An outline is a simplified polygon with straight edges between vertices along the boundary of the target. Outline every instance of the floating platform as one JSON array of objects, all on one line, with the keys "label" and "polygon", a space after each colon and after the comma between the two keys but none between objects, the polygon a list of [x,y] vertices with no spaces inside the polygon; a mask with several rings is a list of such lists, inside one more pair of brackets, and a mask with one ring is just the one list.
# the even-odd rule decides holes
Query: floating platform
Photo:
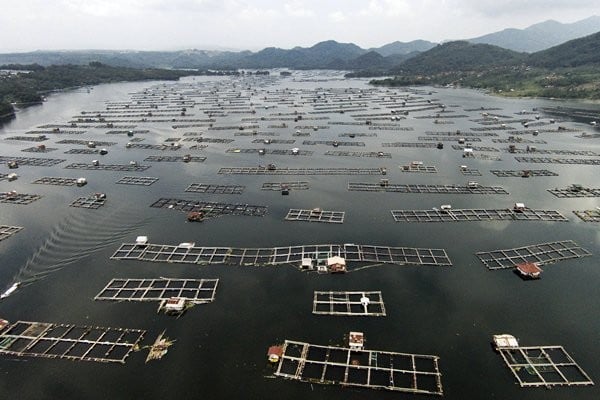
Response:
[{"label": "floating platform", "polygon": [[[427,141],[450,142],[460,142],[461,140],[465,140],[465,138],[461,136],[420,136],[416,140],[423,141]],[[468,141],[471,142],[481,142],[481,138],[477,137],[469,137]]]},{"label": "floating platform", "polygon": [[597,152],[581,150],[568,150],[546,149],[526,149],[516,148],[512,149],[507,147],[505,150],[507,152],[521,154],[530,154],[534,153],[539,154],[549,154],[566,155],[589,156],[600,156]]},{"label": "floating platform", "polygon": [[17,204],[22,205],[26,205],[31,203],[41,198],[41,196],[36,194],[31,194],[13,193],[10,192],[6,193],[0,193],[0,203]]},{"label": "floating platform", "polygon": [[430,185],[377,183],[354,183],[350,182],[348,185],[348,191],[358,191],[408,193],[448,194],[509,194],[504,188],[497,186],[477,186],[471,187],[467,185],[463,186],[455,185]]},{"label": "floating platform", "polygon": [[390,143],[382,143],[381,146],[384,147],[392,147],[413,148],[426,148],[437,149],[438,147],[439,146],[435,143],[431,143],[425,142],[424,143],[418,142],[414,143],[408,142],[394,142]]},{"label": "floating platform", "polygon": [[246,186],[236,185],[220,185],[212,184],[192,183],[184,190],[187,192],[201,193],[220,194],[242,194]]},{"label": "floating platform", "polygon": [[496,349],[518,382],[521,387],[543,387],[550,388],[554,386],[585,386],[594,385],[594,383],[586,373],[567,352],[562,346],[519,346],[518,343],[516,345],[498,346]]},{"label": "floating platform", "polygon": [[231,148],[226,150],[227,153],[233,153],[262,154],[277,155],[310,156],[314,154],[314,151],[301,150],[297,149],[293,150],[281,149],[264,149],[266,148],[258,149],[247,149]]},{"label": "floating platform", "polygon": [[314,141],[306,140],[301,143],[304,145],[318,145],[339,146],[345,146],[343,147],[349,146],[364,147],[366,143],[362,142],[358,142],[336,141]]},{"label": "floating platform", "polygon": [[341,211],[330,211],[318,209],[290,209],[285,217],[285,220],[292,221],[320,222],[327,223],[344,223],[345,212]]},{"label": "floating platform", "polygon": [[490,170],[490,172],[496,176],[501,177],[541,177],[558,176],[558,174],[554,172],[547,170]]},{"label": "floating platform", "polygon": [[561,158],[539,157],[515,157],[515,160],[519,162],[534,163],[546,163],[557,164],[580,165],[600,165],[600,159],[575,159]]},{"label": "floating platform", "polygon": [[64,167],[67,169],[91,170],[108,171],[144,171],[151,167],[146,165],[118,164],[100,164],[98,165],[82,163],[73,163]]},{"label": "floating platform", "polygon": [[381,389],[400,392],[436,395],[443,395],[441,376],[438,365],[439,357],[431,355],[424,355],[360,349],[317,345],[304,342],[285,340],[274,376],[316,384],[333,384],[349,387],[359,387],[371,389]]},{"label": "floating platform", "polygon": [[204,162],[206,159],[206,157],[190,156],[170,156],[152,155],[145,158],[144,161],[155,162]]},{"label": "floating platform", "polygon": [[144,245],[123,243],[111,258],[158,262],[170,262],[194,264],[221,264],[245,266],[250,265],[260,266],[265,265],[281,265],[294,264],[299,266],[304,258],[309,258],[319,261],[325,261],[328,257],[339,256],[350,262],[361,262],[402,265],[406,264],[436,266],[451,266],[452,264],[444,249],[398,247],[366,245],[344,244],[306,245],[266,248],[203,247],[187,244],[178,246],[150,244]]},{"label": "floating platform", "polygon": [[392,158],[391,153],[377,152],[359,152],[339,151],[326,151],[324,154],[328,156],[340,156],[359,157],[382,158]]},{"label": "floating platform", "polygon": [[563,260],[591,256],[591,253],[578,245],[572,240],[551,242],[509,249],[497,250],[486,252],[479,252],[475,254],[487,268],[491,270],[504,269],[512,268],[521,263],[527,263],[532,262],[541,265],[549,264]]},{"label": "floating platform", "polygon": [[64,154],[97,154],[99,153],[99,149],[91,148],[77,148],[73,149],[70,149],[64,152]]},{"label": "floating platform", "polygon": [[467,168],[460,168],[461,174],[467,176],[482,176],[481,172],[477,169],[473,169],[469,167],[465,167]]},{"label": "floating platform", "polygon": [[126,148],[131,149],[157,150],[164,150],[176,148],[176,149],[180,149],[180,147],[171,146],[166,144],[158,144],[136,143],[131,143],[131,142],[126,144]]},{"label": "floating platform", "polygon": [[411,163],[406,165],[400,166],[400,170],[403,172],[424,173],[437,173],[438,171],[436,167],[435,166],[431,166],[419,164],[415,164]]},{"label": "floating platform", "polygon": [[40,147],[37,146],[32,147],[23,149],[21,150],[22,152],[39,153],[46,153],[54,151],[58,150],[56,149],[58,148],[42,147],[44,145],[40,145]]},{"label": "floating platform", "polygon": [[56,186],[73,186],[77,184],[78,178],[56,177],[43,177],[31,182],[34,184],[55,185]]},{"label": "floating platform", "polygon": [[452,145],[452,149],[455,150],[463,150],[466,148],[470,148],[474,151],[487,152],[500,152],[500,150],[494,147],[486,146],[476,146],[456,145]]},{"label": "floating platform", "polygon": [[300,168],[278,167],[275,169],[270,169],[267,167],[224,167],[217,172],[220,174],[232,174],[255,175],[384,175],[387,171],[383,168]]},{"label": "floating platform", "polygon": [[0,335],[0,354],[23,357],[39,357],[101,362],[115,362],[124,364],[131,351],[135,349],[143,338],[145,331],[136,329],[113,328],[82,326],[37,322],[19,321],[4,329]]},{"label": "floating platform", "polygon": [[600,188],[589,188],[578,185],[576,185],[563,189],[555,188],[546,190],[558,198],[580,198],[589,197],[587,198],[596,197],[600,197]]},{"label": "floating platform", "polygon": [[598,208],[597,208],[592,210],[574,211],[573,212],[575,215],[585,222],[600,222],[600,209]]},{"label": "floating platform", "polygon": [[158,279],[112,279],[94,298],[94,300],[115,301],[137,301],[160,302],[174,298],[185,299],[185,302],[191,304],[205,304],[214,301],[218,279],[187,279],[165,278],[162,277]]},{"label": "floating platform", "polygon": [[273,144],[294,144],[296,141],[292,139],[256,139],[251,141],[253,142],[251,143]]},{"label": "floating platform", "polygon": [[49,138],[44,135],[39,135],[41,136],[13,136],[5,138],[5,140],[25,141],[36,142],[40,142],[48,140]]},{"label": "floating platform", "polygon": [[114,183],[120,184],[133,185],[149,186],[153,184],[159,180],[159,178],[153,177],[148,177],[128,176],[124,176]]},{"label": "floating platform", "polygon": [[240,204],[222,203],[203,201],[188,200],[168,198],[161,198],[151,205],[150,207],[157,208],[162,208],[178,210],[186,212],[203,212],[204,218],[208,218],[223,215],[235,215],[256,216],[263,217],[267,212],[267,206]]},{"label": "floating platform", "polygon": [[322,315],[364,316],[386,316],[385,306],[382,297],[381,291],[315,291],[313,302],[313,314]]},{"label": "floating platform", "polygon": [[0,225],[0,241],[4,240],[23,229],[23,227],[16,226]]},{"label": "floating platform", "polygon": [[97,194],[92,194],[86,197],[80,197],[73,201],[70,205],[72,207],[92,209],[97,209],[103,206],[107,202],[106,196],[101,195],[96,193]]},{"label": "floating platform", "polygon": [[451,222],[474,221],[501,221],[505,220],[512,221],[541,221],[564,222],[569,221],[560,212],[553,210],[540,210],[526,209],[519,212],[509,208],[507,209],[462,209],[440,210],[436,209],[432,210],[391,210],[392,216],[396,222]]},{"label": "floating platform", "polygon": [[292,190],[309,190],[309,183],[304,181],[296,181],[294,182],[271,182],[263,183],[261,189],[262,190],[281,191],[285,189]]},{"label": "floating platform", "polygon": [[63,162],[67,160],[63,159],[42,158],[24,157],[20,157],[0,156],[0,164],[6,164],[12,161],[16,162],[20,166],[38,166],[47,167],[54,166]]},{"label": "floating platform", "polygon": [[[89,140],[64,139],[66,140],[62,140],[55,142],[58,144],[74,144],[87,146],[90,142]],[[96,146],[101,147],[109,147],[117,144],[117,142],[99,141],[94,140],[92,141]]]}]

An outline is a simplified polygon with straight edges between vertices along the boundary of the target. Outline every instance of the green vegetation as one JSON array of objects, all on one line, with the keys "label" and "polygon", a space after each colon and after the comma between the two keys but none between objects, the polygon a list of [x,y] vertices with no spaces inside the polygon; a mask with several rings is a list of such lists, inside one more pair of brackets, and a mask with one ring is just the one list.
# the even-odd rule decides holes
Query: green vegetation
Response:
[{"label": "green vegetation", "polygon": [[103,83],[126,81],[157,80],[175,80],[183,76],[198,74],[194,71],[187,71],[156,69],[138,69],[108,66],[98,62],[90,62],[88,66],[74,65],[66,65],[43,67],[36,65],[9,65],[0,67],[0,69],[8,69],[19,70],[24,72],[0,77],[0,117],[5,119],[14,116],[14,110],[11,103],[24,106],[41,102],[43,94],[58,90],[89,85],[95,85]]}]

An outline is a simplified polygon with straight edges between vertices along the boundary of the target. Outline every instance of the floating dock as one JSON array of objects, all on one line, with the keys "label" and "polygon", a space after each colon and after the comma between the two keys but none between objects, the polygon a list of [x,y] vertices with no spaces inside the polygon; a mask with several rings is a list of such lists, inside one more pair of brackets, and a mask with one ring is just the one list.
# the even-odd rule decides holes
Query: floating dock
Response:
[{"label": "floating dock", "polygon": [[301,144],[306,145],[320,145],[335,146],[351,146],[364,147],[366,143],[362,142],[358,142],[338,141],[316,141],[306,140]]},{"label": "floating dock", "polygon": [[377,246],[371,245],[341,244],[306,245],[266,248],[205,247],[186,243],[179,245],[171,245],[124,243],[115,252],[111,257],[112,259],[197,264],[221,264],[247,266],[280,265],[293,264],[299,266],[304,258],[308,258],[319,261],[323,261],[332,256],[339,256],[350,262],[360,262],[401,265],[409,264],[416,265],[441,266],[452,266],[451,261],[444,249]]},{"label": "floating dock", "polygon": [[506,195],[509,194],[504,188],[497,186],[471,186],[467,185],[463,186],[455,185],[421,185],[415,184],[367,183],[354,183],[350,182],[348,185],[348,191],[390,192],[401,193],[417,193],[440,194],[502,194]]},{"label": "floating dock", "polygon": [[143,338],[145,331],[136,329],[113,328],[82,326],[37,322],[19,321],[5,328],[0,335],[0,354],[23,357],[27,356],[38,357],[103,362],[115,362],[124,364],[126,359]]},{"label": "floating dock", "polygon": [[462,166],[460,169],[462,175],[469,176],[482,176],[481,172],[477,169],[473,169],[465,166],[464,169]]},{"label": "floating dock", "polygon": [[546,265],[563,260],[591,256],[591,253],[578,245],[573,240],[566,240],[532,245],[517,248],[496,250],[492,251],[475,253],[476,255],[485,266],[490,270],[505,269],[512,268],[521,263],[535,263],[539,265]]},{"label": "floating dock", "polygon": [[500,354],[505,363],[512,373],[521,387],[543,387],[550,388],[554,386],[584,386],[595,385],[592,380],[562,346],[519,346],[515,339],[513,342],[504,344],[496,347],[496,351]]},{"label": "floating dock", "polygon": [[385,306],[382,297],[381,291],[315,291],[313,302],[313,314],[322,315],[362,316],[386,316]]},{"label": "floating dock", "polygon": [[64,167],[67,169],[89,170],[112,171],[144,171],[151,167],[146,165],[118,164],[98,164],[98,165],[82,163],[73,163]]},{"label": "floating dock", "polygon": [[320,222],[325,223],[340,223],[340,224],[344,222],[345,212],[341,211],[330,211],[318,209],[290,209],[285,217],[285,220],[292,221]]},{"label": "floating dock", "polygon": [[[89,140],[64,139],[66,140],[62,140],[55,142],[58,144],[72,144],[88,146],[90,142]],[[109,147],[117,144],[117,142],[99,141],[94,141],[96,140],[92,141],[96,146],[101,147]]]},{"label": "floating dock", "polygon": [[264,216],[267,212],[267,206],[263,206],[243,204],[219,203],[215,202],[188,200],[168,198],[161,198],[151,205],[150,207],[157,208],[164,208],[184,211],[185,212],[197,212],[202,211],[204,214],[204,218],[213,217],[223,215],[234,215],[259,216]]},{"label": "floating dock", "polygon": [[384,175],[387,171],[383,168],[298,168],[278,167],[275,169],[270,169],[267,167],[225,167],[219,169],[218,173],[223,174],[261,175]]},{"label": "floating dock", "polygon": [[222,185],[210,184],[196,183],[192,183],[184,190],[187,192],[199,193],[222,194],[242,194],[246,186],[236,185]]},{"label": "floating dock", "polygon": [[54,151],[58,150],[56,149],[58,148],[43,147],[43,145],[38,146],[40,147],[34,147],[26,148],[21,150],[22,152],[41,153],[46,153]]},{"label": "floating dock", "polygon": [[589,197],[587,198],[596,197],[600,197],[600,188],[590,188],[584,187],[580,185],[571,185],[573,186],[563,189],[556,188],[546,190],[558,198],[580,198]]},{"label": "floating dock", "polygon": [[191,304],[206,304],[214,301],[216,290],[219,279],[187,279],[165,278],[162,277],[158,279],[122,279],[116,278],[111,280],[94,298],[93,300],[116,301],[160,302],[174,298],[180,298]]},{"label": "floating dock", "polygon": [[267,182],[262,184],[261,190],[280,191],[285,189],[292,190],[309,190],[309,183],[305,181],[295,181],[293,182]]},{"label": "floating dock", "polygon": [[558,174],[554,172],[547,170],[544,169],[540,170],[490,170],[490,172],[496,176],[501,177],[539,177],[558,176]]},{"label": "floating dock", "polygon": [[310,156],[315,153],[312,151],[302,150],[296,149],[292,150],[280,149],[250,149],[248,148],[244,149],[236,148],[226,149],[226,153],[245,153],[249,154],[274,155],[281,155],[304,156]]},{"label": "floating dock", "polygon": [[410,164],[404,165],[399,168],[403,172],[424,173],[437,173],[438,171],[436,167],[435,166],[425,165],[412,163]]},{"label": "floating dock", "polygon": [[120,184],[131,185],[149,186],[153,184],[159,180],[159,178],[153,177],[146,177],[128,176],[124,176],[114,183]]},{"label": "floating dock", "polygon": [[381,146],[384,147],[390,147],[411,148],[424,148],[437,149],[438,145],[436,143],[420,142],[393,142],[391,143],[382,143]]},{"label": "floating dock", "polygon": [[600,222],[600,208],[597,208],[592,210],[574,211],[572,212],[576,215],[582,220],[585,222]]},{"label": "floating dock", "polygon": [[23,229],[23,227],[16,226],[0,225],[0,241],[4,240]]},{"label": "floating dock", "polygon": [[335,384],[348,387],[360,387],[372,389],[381,389],[400,392],[439,395],[443,394],[441,379],[438,363],[439,356],[402,353],[317,345],[304,342],[285,340],[274,376],[316,384]]},{"label": "floating dock", "polygon": [[437,209],[429,210],[390,210],[395,222],[452,222],[475,221],[501,221],[505,220],[512,221],[541,221],[566,222],[569,220],[557,211],[553,210],[542,210],[526,209],[518,211],[509,208],[507,209],[459,209],[441,210]]}]

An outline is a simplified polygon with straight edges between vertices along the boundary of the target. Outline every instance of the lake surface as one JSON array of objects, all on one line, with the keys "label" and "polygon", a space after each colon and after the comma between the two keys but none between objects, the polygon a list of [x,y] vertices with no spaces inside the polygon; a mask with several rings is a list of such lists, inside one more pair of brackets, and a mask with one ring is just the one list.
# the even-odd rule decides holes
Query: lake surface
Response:
[{"label": "lake surface", "polygon": [[[382,147],[381,143],[416,142],[428,132],[467,131],[496,125],[481,125],[482,107],[517,130],[524,130],[519,121],[526,118],[534,122],[535,108],[562,105],[600,109],[599,105],[529,99],[503,99],[472,90],[428,88],[409,90],[370,87],[365,80],[346,80],[333,73],[295,72],[292,77],[186,78],[179,82],[119,83],[53,95],[43,104],[19,112],[16,119],[0,128],[0,156],[66,159],[55,167],[21,166],[14,171],[1,164],[0,173],[17,172],[17,181],[0,181],[0,190],[42,195],[30,205],[0,204],[0,225],[23,226],[23,230],[0,242],[0,292],[18,281],[25,282],[13,295],[0,301],[1,319],[146,329],[145,345],[163,331],[176,342],[162,360],[144,364],[146,352],[133,352],[124,365],[0,355],[0,397],[24,399],[86,398],[207,399],[390,399],[414,395],[266,378],[272,372],[266,360],[266,348],[287,339],[340,346],[349,330],[365,332],[367,349],[439,355],[445,399],[598,399],[598,387],[520,388],[490,343],[493,334],[511,333],[524,345],[562,345],[595,382],[600,378],[599,339],[600,224],[583,222],[571,212],[599,207],[598,198],[560,199],[546,191],[576,183],[598,189],[600,165],[522,164],[506,151],[475,153],[501,157],[501,161],[466,159],[446,141],[443,149]],[[122,242],[133,242],[138,235],[148,235],[151,243],[174,245],[194,241],[198,246],[271,247],[307,244],[350,243],[447,249],[453,267],[383,265],[336,275],[299,272],[296,266],[259,267],[207,266],[110,260]],[[113,278],[154,278],[163,276],[185,278],[219,278],[215,302],[194,307],[179,319],[156,313],[156,303],[92,301],[95,295]],[[414,194],[347,191],[348,182],[378,183],[381,176],[220,175],[219,168],[266,165],[271,162],[280,167],[386,168],[390,183],[464,185],[473,179],[485,186],[501,185],[510,195]],[[149,119],[159,118],[160,110],[173,110],[164,122],[114,122],[150,132],[136,135],[141,144],[163,144],[168,138],[180,138],[181,150],[126,149],[131,138],[124,134],[105,134],[113,128],[63,128],[86,130],[82,135],[47,134],[47,154],[20,151],[40,143],[7,139],[49,124],[64,124],[101,113],[120,102],[122,115],[152,101],[161,104]],[[546,266],[540,281],[522,281],[511,270],[488,271],[474,253],[561,240],[573,240],[594,255]],[[517,201],[536,209],[559,210],[570,222],[481,222],[417,223],[393,222],[390,209],[428,209],[449,203],[454,208],[509,208]],[[312,315],[312,297],[315,290],[381,290],[387,317],[345,317]],[[183,212],[149,207],[161,197],[268,206],[265,217],[225,216],[188,224]],[[541,132],[538,136],[522,135],[524,139],[546,141],[537,149],[600,151],[600,139],[579,139],[580,132],[599,133],[586,122],[550,121],[551,116],[540,113],[541,126],[527,129],[554,129],[560,125],[579,132]],[[373,119],[373,123],[390,123],[391,109],[400,110],[403,95],[418,105],[443,104],[447,107],[413,112],[393,124],[413,130],[369,130],[367,125],[336,125],[329,122],[365,122],[358,114],[386,114],[385,120]],[[343,225],[284,221],[289,208],[346,211]],[[132,160],[152,167],[142,172],[87,171],[63,168],[73,162],[89,163],[95,158],[103,164],[127,164]],[[67,150],[86,146],[56,143],[65,139],[111,141],[107,154],[64,154]],[[246,186],[243,194],[197,194],[184,191],[192,183]],[[292,191],[289,196],[260,189],[264,182],[307,181],[311,189]],[[75,198],[96,192],[107,193],[107,204],[96,210],[68,207]],[[498,178],[490,170],[549,169],[558,177]],[[226,149],[288,149],[294,147],[315,152],[310,156],[227,153]],[[86,177],[88,186],[72,187],[31,184],[40,177]],[[207,119],[212,108],[215,127],[227,126],[231,129],[211,130],[206,126],[173,129],[173,119]],[[188,154],[206,158],[205,162],[143,162],[150,155],[173,156]],[[510,130],[492,130],[499,135],[482,137],[472,145],[505,149],[509,145],[491,142],[511,135]],[[330,151],[391,152],[391,158],[328,156],[323,153]],[[400,167],[416,159],[438,168],[435,174],[402,172]],[[159,178],[152,186],[115,185],[122,176],[146,176]],[[186,132],[202,133],[202,137],[233,139],[232,143],[182,141]],[[365,142],[365,147],[302,144],[306,140]],[[237,126],[259,124],[258,135],[243,136]],[[462,163],[483,173],[480,177],[463,176],[458,168]],[[533,157],[599,159],[595,156],[528,154]],[[251,143],[254,139],[295,140],[293,144]],[[307,119],[285,121],[296,112]],[[207,144],[203,150],[189,150],[192,144]],[[340,105],[360,109],[340,113]],[[316,130],[296,127],[316,125],[326,127]],[[178,115],[186,100],[186,116]],[[311,136],[292,136],[298,130]],[[355,132],[356,138],[339,136]]]}]

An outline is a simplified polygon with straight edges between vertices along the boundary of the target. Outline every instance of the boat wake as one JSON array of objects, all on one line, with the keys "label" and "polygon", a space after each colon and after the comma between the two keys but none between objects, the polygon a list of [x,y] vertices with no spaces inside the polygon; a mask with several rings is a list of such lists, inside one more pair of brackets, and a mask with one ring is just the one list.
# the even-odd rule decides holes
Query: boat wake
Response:
[{"label": "boat wake", "polygon": [[103,214],[90,212],[85,210],[76,210],[54,228],[47,239],[16,273],[9,289],[3,293],[2,298],[7,297],[19,288],[26,286],[47,276],[65,267],[82,261],[95,253],[123,240],[127,236],[143,227],[150,220],[139,210],[120,208]]}]

